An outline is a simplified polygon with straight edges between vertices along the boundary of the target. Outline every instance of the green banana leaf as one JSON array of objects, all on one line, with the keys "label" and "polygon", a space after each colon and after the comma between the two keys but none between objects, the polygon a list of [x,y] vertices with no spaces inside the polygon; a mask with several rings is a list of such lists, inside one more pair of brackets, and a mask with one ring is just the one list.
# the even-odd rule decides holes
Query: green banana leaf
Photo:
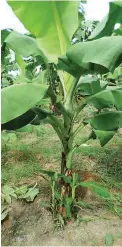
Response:
[{"label": "green banana leaf", "polygon": [[97,40],[79,43],[76,44],[70,47],[66,54],[68,58],[69,59],[80,67],[85,69],[85,71],[90,70],[94,72],[105,73],[109,71],[113,72],[116,66],[117,67],[122,61],[122,37],[120,36],[113,36],[111,37],[107,37],[101,38]]},{"label": "green banana leaf", "polygon": [[1,29],[1,46],[2,46],[5,40],[10,33],[11,32],[7,29],[3,29],[2,31]]},{"label": "green banana leaf", "polygon": [[2,89],[1,91],[1,95],[2,103],[1,101],[2,107],[2,115],[1,120],[2,124],[3,124],[12,120],[20,116],[26,112],[31,108],[34,106],[45,96],[48,86],[47,86],[43,84],[41,85],[39,84],[23,83],[18,85],[13,85]]},{"label": "green banana leaf", "polygon": [[107,142],[111,140],[116,133],[116,131],[109,131],[97,130],[93,129],[93,132],[95,136],[95,140],[96,138],[99,139],[101,146],[104,146]]},{"label": "green banana leaf", "polygon": [[24,25],[26,29],[30,31],[37,39],[40,48],[44,53],[52,61],[57,60],[57,56],[65,53],[71,42],[71,39],[78,26],[78,7],[81,1],[8,1],[8,3],[11,7],[15,14]]},{"label": "green banana leaf", "polygon": [[96,130],[107,131],[116,131],[117,129],[122,127],[122,111],[119,111],[115,112],[109,112],[103,113],[96,115],[92,118],[91,117],[90,123],[92,127]]},{"label": "green banana leaf", "polygon": [[10,121],[6,123],[2,124],[1,129],[4,130],[4,129],[9,130],[15,130],[23,127],[27,125],[35,118],[35,114],[32,110],[28,110],[28,111],[16,118],[11,120],[12,121]]},{"label": "green banana leaf", "polygon": [[90,77],[86,76],[87,77],[82,77],[80,78],[76,88],[76,92],[80,93],[79,94],[84,96],[96,94],[96,93],[101,91],[102,89],[101,84],[100,86],[100,81],[99,79],[94,77]]},{"label": "green banana leaf", "polygon": [[17,54],[23,57],[36,56],[38,55],[43,56],[44,60],[47,61],[46,57],[45,57],[43,52],[40,49],[38,44],[37,43],[36,39],[33,38],[26,35],[20,33],[16,31],[12,31],[7,37],[5,40],[5,41],[9,47],[11,49]]},{"label": "green banana leaf", "polygon": [[113,107],[115,106],[117,109],[118,110],[122,110],[122,88],[117,88],[119,89],[106,89],[102,91],[95,94],[87,99],[87,104],[92,104],[95,108],[99,109],[99,110],[104,108]]},{"label": "green banana leaf", "polygon": [[81,186],[90,188],[91,190],[100,196],[104,198],[109,199],[111,198],[111,194],[110,194],[108,189],[104,187],[93,181],[88,181],[90,182],[81,182],[80,184]]},{"label": "green banana leaf", "polygon": [[115,24],[117,23],[121,23],[122,25],[122,0],[118,0],[120,1],[113,1],[109,3],[109,12],[97,26],[90,36],[89,39],[89,40],[98,39],[105,36],[109,36],[113,33]]}]

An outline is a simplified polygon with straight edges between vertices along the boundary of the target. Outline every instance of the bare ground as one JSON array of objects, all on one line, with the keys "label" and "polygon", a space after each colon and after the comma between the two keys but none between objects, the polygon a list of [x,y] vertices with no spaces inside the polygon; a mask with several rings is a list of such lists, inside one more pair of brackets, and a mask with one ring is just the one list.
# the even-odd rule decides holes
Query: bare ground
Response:
[{"label": "bare ground", "polygon": [[67,226],[63,229],[59,230],[54,224],[51,213],[44,208],[40,206],[40,202],[49,200],[50,190],[48,186],[43,180],[39,181],[39,177],[35,179],[39,182],[40,192],[39,196],[35,199],[34,203],[28,203],[20,202],[16,201],[11,204],[11,210],[8,218],[4,222],[2,226],[2,246],[66,246],[105,246],[105,235],[108,233],[112,234],[114,238],[114,245],[118,246],[122,246],[122,221],[119,217],[115,215],[105,206],[104,202],[97,198],[96,198],[94,194],[88,193],[86,196],[86,201],[91,204],[92,204],[93,208],[91,209],[82,209],[79,213],[79,220],[81,216],[83,221],[79,225],[76,219],[68,222]]}]

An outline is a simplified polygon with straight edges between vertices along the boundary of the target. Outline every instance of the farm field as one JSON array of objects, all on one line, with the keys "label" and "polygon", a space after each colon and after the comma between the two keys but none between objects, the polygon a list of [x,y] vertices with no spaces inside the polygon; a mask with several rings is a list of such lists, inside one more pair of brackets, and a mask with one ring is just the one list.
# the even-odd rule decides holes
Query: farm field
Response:
[{"label": "farm field", "polygon": [[[65,227],[64,229],[59,229],[60,225],[54,224],[50,211],[40,205],[41,201],[50,201],[50,188],[48,182],[44,180],[40,173],[40,169],[54,170],[59,171],[60,153],[60,143],[53,129],[48,125],[40,125],[40,135],[25,133],[19,133],[3,134],[2,143],[2,184],[6,184],[10,186],[31,185],[37,184],[39,189],[39,193],[33,202],[26,202],[18,200],[12,200],[9,216],[4,222],[2,226],[2,245],[25,246],[38,245],[54,245],[61,246],[84,245],[86,246],[91,245],[96,246],[105,245],[105,238],[106,234],[111,234],[114,238],[114,245],[121,245],[122,241],[122,220],[113,209],[109,203],[87,190],[84,200],[92,207],[84,207],[79,211],[77,220],[72,219]],[[102,183],[116,196],[115,207],[117,209],[120,202],[122,203],[121,185],[122,177],[122,142],[121,133],[115,137],[102,149],[97,141],[89,141],[87,145],[77,150],[73,160],[74,166],[76,170],[86,171],[89,172],[83,175],[86,177],[91,174],[95,174],[100,177]],[[4,141],[8,138],[7,142]]]}]

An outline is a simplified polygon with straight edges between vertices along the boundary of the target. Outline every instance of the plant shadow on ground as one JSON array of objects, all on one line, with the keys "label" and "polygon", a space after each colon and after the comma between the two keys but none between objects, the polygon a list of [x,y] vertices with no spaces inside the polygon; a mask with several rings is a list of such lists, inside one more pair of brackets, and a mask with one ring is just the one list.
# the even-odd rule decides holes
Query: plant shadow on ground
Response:
[{"label": "plant shadow on ground", "polygon": [[[44,208],[40,206],[40,202],[49,200],[50,196],[50,187],[40,174],[40,169],[48,169],[60,171],[60,157],[61,145],[53,129],[48,125],[44,125],[40,127],[41,129],[41,136],[36,136],[35,134],[23,133],[17,133],[12,139],[11,136],[7,142],[4,140],[7,138],[2,138],[2,184],[16,185],[31,184],[37,183],[40,190],[40,193],[32,204],[18,201],[12,201],[10,215],[4,222],[2,228],[2,246],[11,245],[21,246],[34,245],[58,245],[70,246],[77,245],[92,245],[96,246],[105,245],[104,240],[106,234],[109,233],[113,234],[115,240],[114,244],[119,246],[122,242],[122,236],[121,232],[122,226],[122,222],[120,218],[110,210],[110,207],[101,199],[89,192],[86,196],[85,201],[91,205],[91,208],[83,208],[79,214],[77,220],[73,220],[67,225],[63,231],[55,228],[52,219],[51,213]],[[74,168],[77,170],[86,171],[97,174],[101,179],[102,183],[114,192],[122,202],[121,194],[122,170],[122,142],[121,135],[120,135],[113,138],[105,147],[101,148],[98,141],[89,141],[88,144],[78,149],[73,159]],[[80,139],[80,133],[77,138]]]}]

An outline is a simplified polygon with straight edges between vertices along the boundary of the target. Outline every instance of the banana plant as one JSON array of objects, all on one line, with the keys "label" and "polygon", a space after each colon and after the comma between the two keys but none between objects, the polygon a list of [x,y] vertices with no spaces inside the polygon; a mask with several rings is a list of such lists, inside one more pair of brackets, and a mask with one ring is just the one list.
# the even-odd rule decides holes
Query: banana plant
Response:
[{"label": "banana plant", "polygon": [[[108,82],[101,80],[103,74],[114,71],[122,62],[122,37],[118,35],[116,36],[103,37],[90,41],[80,42],[71,46],[71,39],[78,25],[78,7],[79,3],[75,1],[60,1],[32,2],[8,1],[14,12],[27,29],[31,32],[34,37],[20,34],[14,31],[9,34],[5,40],[7,46],[11,49],[18,55],[22,57],[27,57],[31,55],[36,56],[42,56],[47,68],[43,72],[43,80],[41,79],[35,83],[23,83],[2,89],[2,129],[18,129],[29,124],[39,124],[42,120],[52,125],[58,136],[62,144],[61,157],[61,174],[67,176],[72,176],[73,171],[72,162],[72,157],[77,148],[90,139],[94,139],[98,138],[102,146],[106,144],[116,133],[119,128],[122,127],[122,89],[121,85],[111,87]],[[75,130],[75,123],[81,112],[87,105],[93,105],[96,109],[90,117],[85,119],[81,119],[79,125]],[[53,89],[52,68],[50,65],[55,62],[55,68],[60,78],[59,94],[57,95]],[[85,137],[81,137],[80,143],[76,143],[77,135],[81,135],[81,129],[84,133],[87,125],[91,126],[89,133]],[[42,103],[47,101],[47,98],[49,98],[53,108],[50,109]],[[77,95],[80,91],[81,101],[77,102]],[[61,119],[55,113],[56,109],[61,113]],[[73,191],[73,200],[75,195]],[[121,8],[121,3],[118,7]]]},{"label": "banana plant", "polygon": [[[109,11],[108,13],[103,19],[96,27],[92,34],[90,35],[89,40],[92,40],[100,38],[106,36],[110,36],[115,32],[116,32],[115,28],[116,28],[115,24],[122,24],[122,1],[115,1],[117,0],[109,2]],[[120,34],[121,36],[121,33]]]}]

